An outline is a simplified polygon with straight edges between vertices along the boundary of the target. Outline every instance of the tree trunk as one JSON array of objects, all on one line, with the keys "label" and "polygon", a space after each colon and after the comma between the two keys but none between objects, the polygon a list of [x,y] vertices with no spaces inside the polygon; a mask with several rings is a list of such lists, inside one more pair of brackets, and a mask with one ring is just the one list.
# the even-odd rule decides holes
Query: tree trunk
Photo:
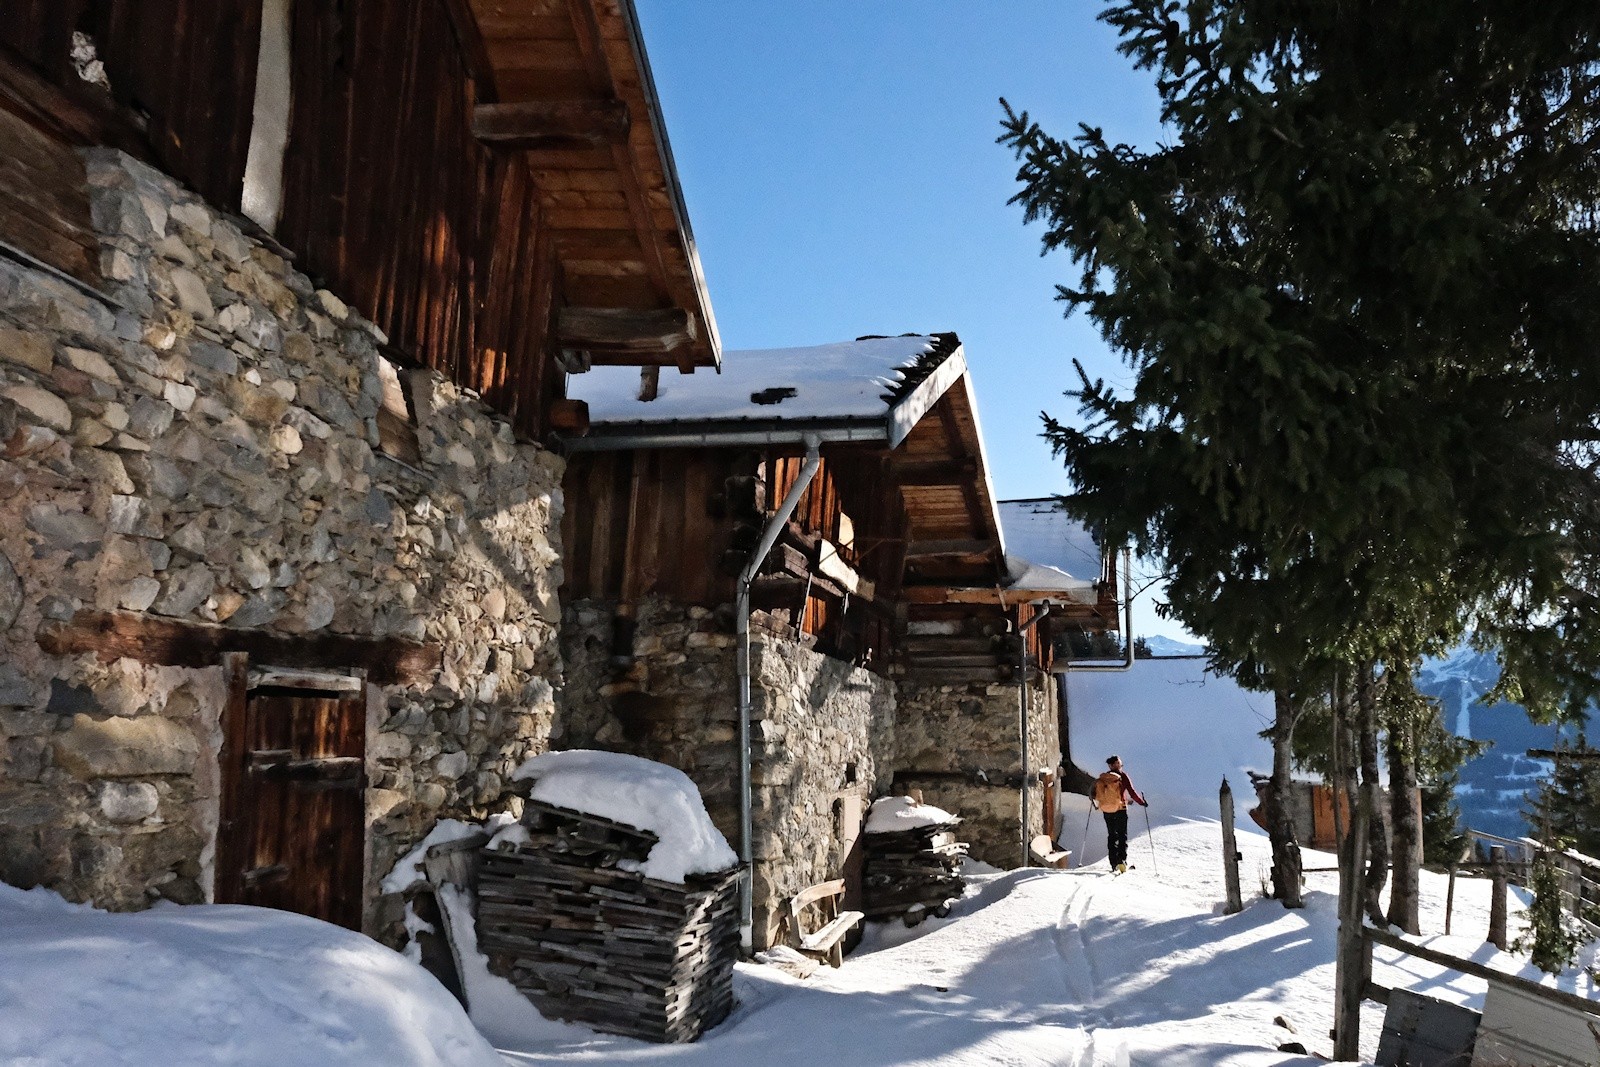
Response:
[{"label": "tree trunk", "polygon": [[1339,845],[1339,924],[1336,942],[1336,960],[1333,1052],[1335,1060],[1355,1060],[1359,1058],[1359,1022],[1366,977],[1364,941],[1361,935],[1363,894],[1362,885],[1366,857],[1369,805],[1357,800],[1355,733],[1350,685],[1336,683],[1333,705],[1333,769],[1335,813],[1343,797],[1353,818]]},{"label": "tree trunk", "polygon": [[1420,870],[1423,859],[1422,829],[1417,794],[1415,713],[1407,710],[1389,724],[1386,757],[1388,762],[1392,833],[1393,871],[1387,922],[1413,935],[1420,934]]},{"label": "tree trunk", "polygon": [[1357,717],[1355,728],[1359,750],[1361,788],[1360,799],[1368,830],[1367,857],[1362,879],[1363,908],[1369,920],[1379,927],[1388,925],[1380,896],[1388,878],[1389,848],[1388,836],[1380,818],[1382,787],[1378,758],[1379,742],[1378,705],[1382,681],[1376,677],[1374,663],[1364,663],[1360,668],[1356,689]]},{"label": "tree trunk", "polygon": [[1265,813],[1273,857],[1273,897],[1281,901],[1286,908],[1299,908],[1304,906],[1302,891],[1302,862],[1291,810],[1285,801],[1291,788],[1291,742],[1300,707],[1283,688],[1274,690],[1275,717],[1271,732],[1274,757],[1271,784]]}]

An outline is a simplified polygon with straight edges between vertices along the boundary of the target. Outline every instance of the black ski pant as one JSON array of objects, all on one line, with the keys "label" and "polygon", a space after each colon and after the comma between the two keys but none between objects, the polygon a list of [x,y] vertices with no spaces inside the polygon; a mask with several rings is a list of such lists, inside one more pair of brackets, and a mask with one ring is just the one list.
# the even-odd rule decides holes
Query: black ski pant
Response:
[{"label": "black ski pant", "polygon": [[1106,811],[1102,813],[1106,822],[1108,855],[1110,864],[1113,868],[1126,862],[1127,856],[1128,810],[1124,808],[1117,811]]}]

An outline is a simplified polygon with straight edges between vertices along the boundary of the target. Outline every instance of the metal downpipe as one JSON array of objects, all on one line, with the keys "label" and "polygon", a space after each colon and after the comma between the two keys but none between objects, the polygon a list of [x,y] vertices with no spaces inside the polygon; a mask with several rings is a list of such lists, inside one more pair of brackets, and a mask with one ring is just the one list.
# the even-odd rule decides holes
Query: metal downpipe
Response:
[{"label": "metal downpipe", "polygon": [[[1019,656],[1018,663],[1018,695],[1021,765],[1020,821],[1021,867],[1030,867],[1029,801],[1030,765],[1028,726],[1030,703],[1028,689],[1026,632],[1050,613],[1051,605],[1047,603],[1025,624],[1018,627]],[[1053,833],[1053,828],[1046,828],[1048,832]]]},{"label": "metal downpipe", "polygon": [[799,502],[801,496],[814,477],[820,465],[820,437],[808,436],[805,440],[806,456],[800,473],[764,530],[761,539],[737,579],[735,608],[740,794],[740,837],[739,856],[742,866],[739,888],[742,948],[747,954],[753,950],[753,860],[751,728],[750,589],[755,576]]}]

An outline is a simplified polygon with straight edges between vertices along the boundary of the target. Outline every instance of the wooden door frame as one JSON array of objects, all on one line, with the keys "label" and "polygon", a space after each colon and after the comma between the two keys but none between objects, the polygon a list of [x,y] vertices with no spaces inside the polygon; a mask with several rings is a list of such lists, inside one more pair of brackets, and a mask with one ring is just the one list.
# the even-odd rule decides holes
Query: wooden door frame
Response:
[{"label": "wooden door frame", "polygon": [[[220,722],[221,742],[218,753],[219,795],[214,857],[213,902],[225,898],[237,901],[243,896],[241,850],[242,841],[226,816],[237,816],[241,808],[240,789],[247,773],[245,752],[230,745],[230,739],[242,738],[252,689],[252,672],[276,687],[321,692],[348,692],[353,697],[359,694],[364,715],[362,755],[366,774],[372,773],[372,741],[381,724],[385,705],[381,688],[368,680],[365,668],[333,669],[263,666],[252,671],[248,652],[225,652],[221,657],[226,696]],[[361,882],[361,931],[371,930],[377,880],[373,872],[370,784],[361,790],[362,877]],[[355,680],[355,686],[317,684],[334,678]]]}]

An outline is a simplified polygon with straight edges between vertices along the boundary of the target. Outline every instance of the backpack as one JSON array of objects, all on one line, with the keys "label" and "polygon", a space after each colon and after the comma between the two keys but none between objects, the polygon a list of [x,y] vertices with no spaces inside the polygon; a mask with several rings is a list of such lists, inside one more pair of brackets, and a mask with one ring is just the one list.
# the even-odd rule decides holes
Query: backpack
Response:
[{"label": "backpack", "polygon": [[1096,779],[1093,791],[1093,798],[1096,805],[1102,812],[1113,812],[1121,810],[1124,806],[1122,795],[1122,776],[1113,771],[1107,771]]}]

